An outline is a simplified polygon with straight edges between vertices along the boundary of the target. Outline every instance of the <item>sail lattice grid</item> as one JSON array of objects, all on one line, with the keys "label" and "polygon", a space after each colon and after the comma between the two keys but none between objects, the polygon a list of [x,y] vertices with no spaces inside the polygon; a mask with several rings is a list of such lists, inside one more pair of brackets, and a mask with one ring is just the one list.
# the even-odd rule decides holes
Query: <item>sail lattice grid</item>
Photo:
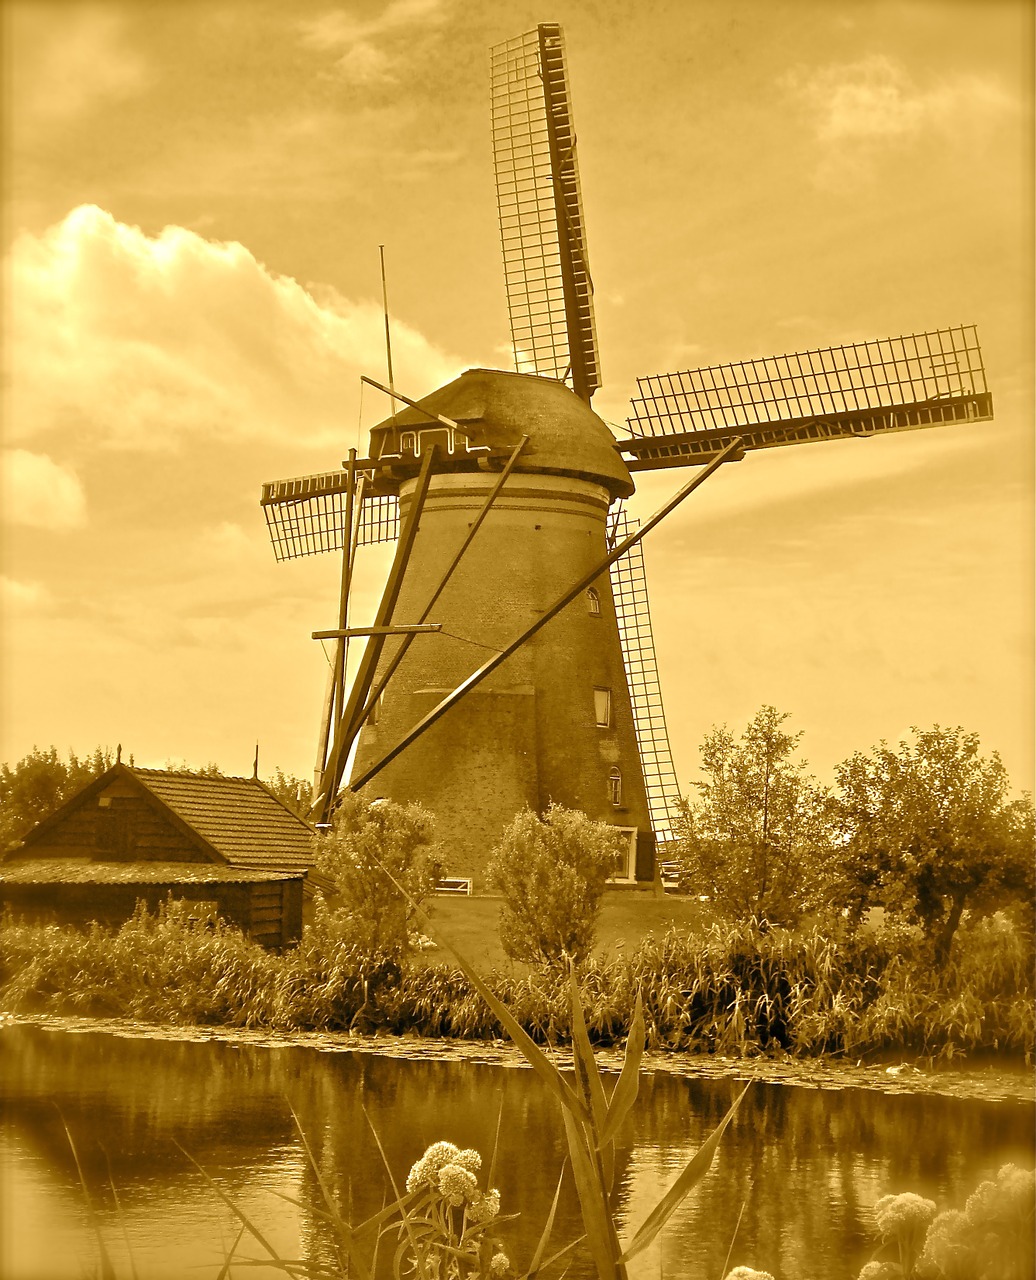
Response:
[{"label": "sail lattice grid", "polygon": [[632,436],[644,437],[756,427],[781,422],[849,421],[860,433],[991,417],[991,404],[975,325],[958,327],[641,378],[627,423]]},{"label": "sail lattice grid", "polygon": [[492,137],[495,175],[509,316],[517,371],[568,380],[579,394],[588,396],[600,385],[592,300],[562,34],[555,24],[546,24],[491,49]]},{"label": "sail lattice grid", "polygon": [[[673,840],[680,811],[680,792],[670,749],[652,632],[642,543],[637,543],[611,566],[610,578],[632,707],[639,753],[644,774],[650,818],[659,844]],[[613,506],[608,518],[608,543],[612,547],[637,528],[639,521],[631,520],[621,500]]]},{"label": "sail lattice grid", "polygon": [[[330,551],[341,551],[345,544],[345,527],[348,491],[348,471],[341,470],[264,484],[261,502],[276,560],[285,561]],[[394,496],[365,494],[360,505],[357,545],[370,545],[394,540],[399,534],[398,500]]]}]

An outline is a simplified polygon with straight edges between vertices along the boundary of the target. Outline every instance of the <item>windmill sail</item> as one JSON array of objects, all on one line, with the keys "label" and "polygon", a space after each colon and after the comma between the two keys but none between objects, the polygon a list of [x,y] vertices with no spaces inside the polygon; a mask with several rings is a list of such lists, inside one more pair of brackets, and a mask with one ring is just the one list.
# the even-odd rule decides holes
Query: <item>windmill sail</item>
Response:
[{"label": "windmill sail", "polygon": [[[276,560],[285,561],[325,552],[342,550],[345,544],[345,526],[348,485],[348,472],[341,470],[268,483],[263,486],[261,502]],[[395,540],[398,535],[399,524],[398,503],[396,496],[364,493],[359,518],[358,545],[368,545]]]},{"label": "windmill sail", "polygon": [[706,463],[735,435],[741,435],[746,450],[850,436],[861,436],[992,418],[992,407],[975,326],[960,327],[641,378],[627,423],[631,437],[618,443],[631,470]]},{"label": "windmill sail", "polygon": [[558,24],[542,24],[533,31],[494,47],[491,52],[492,121],[493,153],[510,323],[517,371],[565,380],[588,403],[600,382],[590,276],[586,252],[573,123],[569,97],[562,32]]},{"label": "windmill sail", "polygon": [[[611,566],[610,578],[633,713],[637,744],[643,772],[652,827],[658,842],[665,843],[673,838],[675,824],[680,812],[680,792],[672,760],[663,706],[652,632],[642,543],[638,543]],[[611,547],[635,530],[639,522],[630,519],[621,500],[613,506],[608,518],[608,543]]]}]

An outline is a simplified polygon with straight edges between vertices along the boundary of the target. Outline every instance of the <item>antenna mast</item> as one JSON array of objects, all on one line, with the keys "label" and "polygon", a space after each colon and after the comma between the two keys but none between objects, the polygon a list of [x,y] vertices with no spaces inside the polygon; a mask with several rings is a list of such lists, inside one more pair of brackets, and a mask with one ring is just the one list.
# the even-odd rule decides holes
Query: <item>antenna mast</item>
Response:
[{"label": "antenna mast", "polygon": [[389,313],[388,307],[385,262],[384,245],[379,245],[383,299],[387,361],[387,368],[388,384],[391,392],[394,393],[393,371],[391,345]]}]

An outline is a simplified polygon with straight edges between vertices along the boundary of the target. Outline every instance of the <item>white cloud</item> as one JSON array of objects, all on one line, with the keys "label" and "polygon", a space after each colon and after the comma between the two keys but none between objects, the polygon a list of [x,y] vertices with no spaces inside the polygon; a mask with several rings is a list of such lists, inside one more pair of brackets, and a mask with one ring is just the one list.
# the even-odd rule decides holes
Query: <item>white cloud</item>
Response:
[{"label": "white cloud", "polygon": [[396,77],[392,72],[392,59],[378,44],[404,34],[412,41],[419,28],[438,25],[445,19],[446,7],[442,0],[391,0],[379,14],[368,18],[361,18],[341,10],[330,11],[318,18],[303,21],[299,27],[302,43],[310,48],[335,54],[334,73],[342,79],[359,87],[395,83]]},{"label": "white cloud", "polygon": [[[7,295],[11,320],[5,354],[10,365],[6,425],[12,442],[72,429],[85,442],[148,450],[173,449],[188,435],[318,444],[339,439],[359,373],[382,366],[384,333],[380,307],[373,301],[350,301],[326,286],[319,289],[320,301],[293,279],[272,274],[240,244],[212,242],[174,225],[151,237],[93,206],[81,206],[41,235],[21,234],[11,248]],[[394,322],[393,355],[408,384],[422,391],[456,375],[459,365],[402,322]]]},{"label": "white cloud", "polygon": [[21,56],[12,62],[12,100],[19,104],[14,119],[15,126],[43,123],[55,126],[76,118],[98,105],[123,100],[139,92],[149,80],[146,62],[127,42],[124,17],[106,6],[87,4],[64,5],[60,23],[55,23],[49,6],[10,6]]},{"label": "white cloud", "polygon": [[0,463],[0,489],[5,523],[51,529],[66,529],[80,527],[85,523],[86,505],[82,485],[76,474],[54,462],[50,457],[21,449],[4,450]]},{"label": "white cloud", "polygon": [[198,543],[203,552],[216,562],[223,564],[239,564],[257,560],[264,564],[270,555],[266,541],[258,527],[250,533],[246,532],[239,523],[224,521],[213,527],[201,531],[198,536]]},{"label": "white cloud", "polygon": [[0,575],[0,609],[6,615],[13,617],[40,612],[48,608],[52,602],[50,594],[44,585],[36,582],[23,582]]},{"label": "white cloud", "polygon": [[779,84],[810,111],[816,135],[821,142],[833,146],[857,143],[878,143],[911,138],[925,131],[951,129],[960,121],[1011,110],[1011,99],[994,81],[970,75],[925,86],[916,82],[902,65],[883,55],[872,55],[851,63],[834,64],[809,70],[799,67],[782,77]]},{"label": "white cloud", "polygon": [[390,70],[391,60],[387,54],[368,42],[359,42],[344,53],[337,61],[335,65],[342,77],[351,83],[360,86],[392,83],[395,79]]},{"label": "white cloud", "polygon": [[444,20],[446,7],[441,0],[391,0],[378,15],[367,18],[360,18],[341,9],[330,10],[319,18],[302,21],[299,27],[303,43],[311,47],[324,50],[342,51],[361,41],[368,41],[402,31],[411,33],[415,25],[435,23]]}]

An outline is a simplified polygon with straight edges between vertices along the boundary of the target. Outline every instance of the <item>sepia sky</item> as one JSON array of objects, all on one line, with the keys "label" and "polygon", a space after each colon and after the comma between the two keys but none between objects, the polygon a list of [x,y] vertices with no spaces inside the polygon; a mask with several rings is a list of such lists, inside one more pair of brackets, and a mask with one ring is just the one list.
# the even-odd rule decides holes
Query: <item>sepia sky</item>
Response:
[{"label": "sepia sky", "polygon": [[[378,244],[386,245],[397,386],[417,396],[472,366],[510,366],[488,127],[488,47],[544,21],[560,21],[566,37],[604,384],[593,407],[620,426],[638,375],[975,322],[995,403],[994,423],[762,452],[721,470],[645,541],[656,642],[678,775],[687,790],[703,735],[717,722],[740,730],[763,702],[790,712],[814,771],[826,782],[846,755],[919,727],[962,725],[1000,752],[1018,788],[1033,786],[1032,5],[1026,0],[554,0],[553,6],[456,0],[55,3],[0,0],[4,29],[4,309],[3,760],[14,761],[36,744],[80,751],[121,742],[140,764],[218,762],[227,772],[248,773],[258,738],[262,771],[311,772],[327,662],[310,631],[335,625],[336,557],[276,565],[257,501],[262,481],[335,467],[388,410],[358,375],[384,375]],[[634,509],[649,515],[687,473],[644,477]],[[360,580],[354,618],[372,616],[379,558],[373,552]]]}]

